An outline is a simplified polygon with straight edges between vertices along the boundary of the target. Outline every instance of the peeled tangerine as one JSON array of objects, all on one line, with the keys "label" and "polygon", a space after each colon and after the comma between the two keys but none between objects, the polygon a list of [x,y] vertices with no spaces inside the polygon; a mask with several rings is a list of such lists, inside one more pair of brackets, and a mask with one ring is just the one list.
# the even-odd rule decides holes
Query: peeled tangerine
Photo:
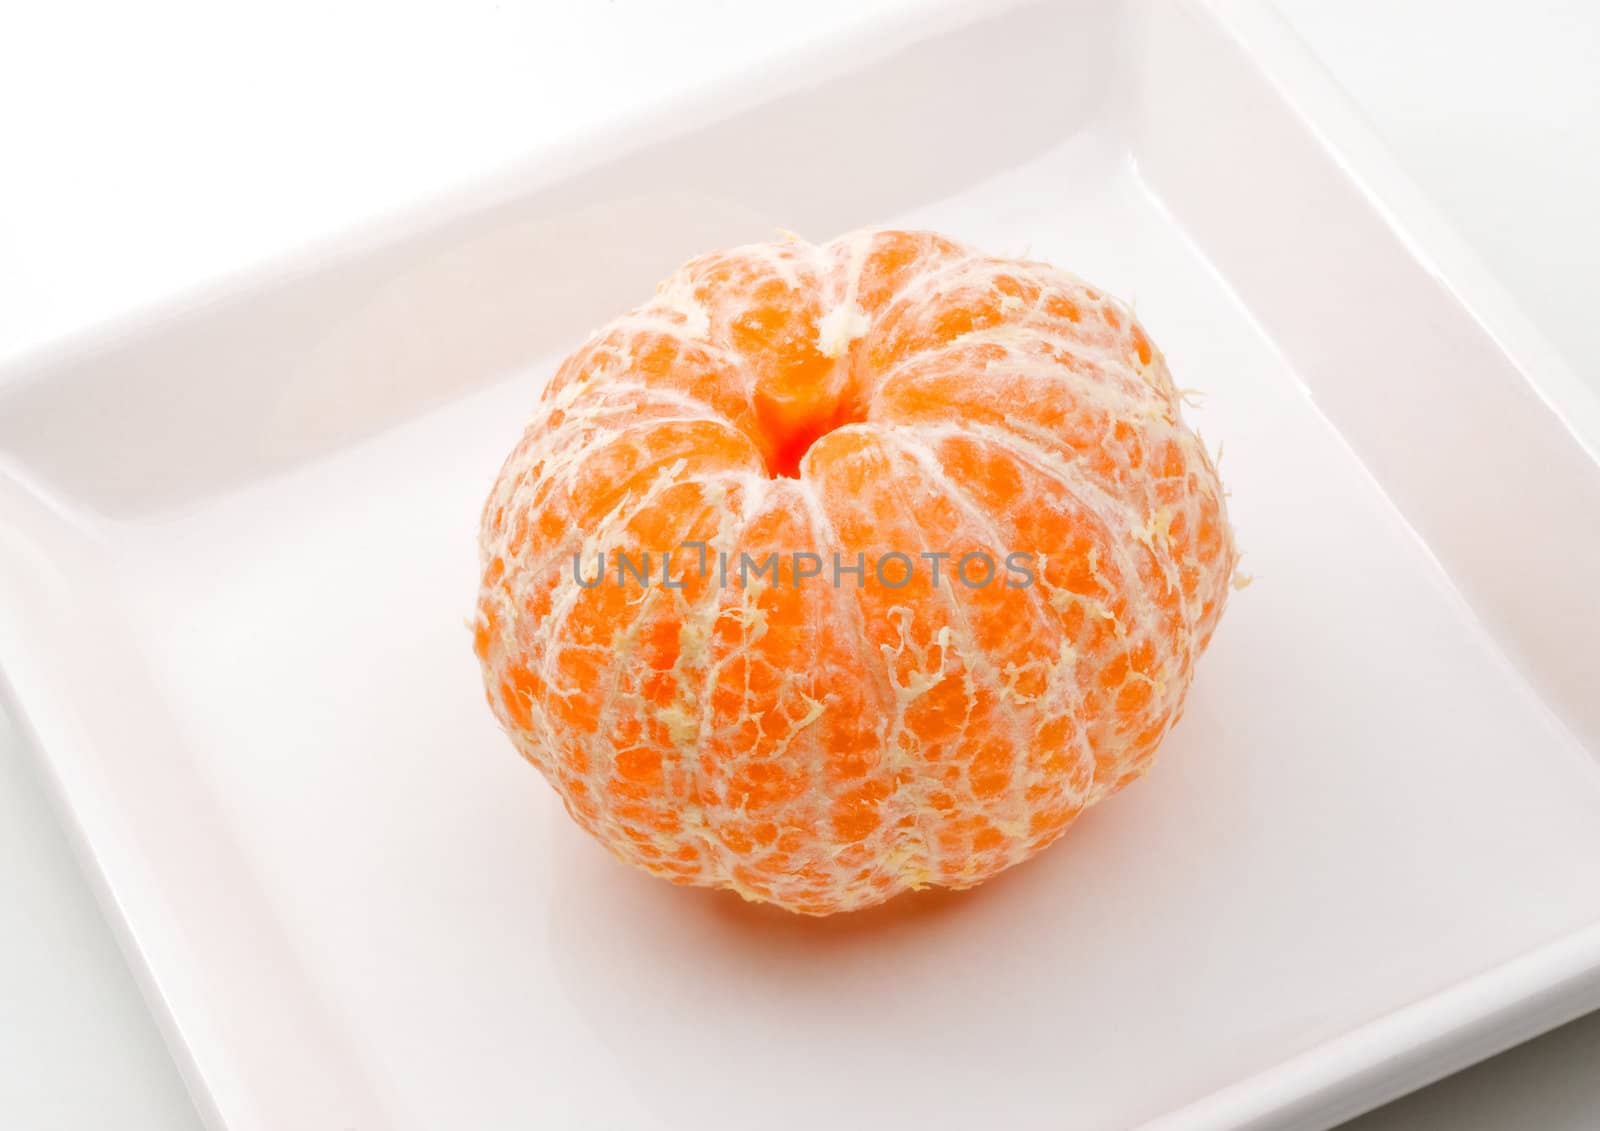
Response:
[{"label": "peeled tangerine", "polygon": [[647,303],[601,328],[561,365],[485,504],[475,640],[492,709],[518,749],[559,791],[572,818],[624,860],[676,883],[714,886],[814,916],[867,907],[914,887],[970,888],[1049,845],[1086,808],[1140,776],[1180,712],[1194,667],[1222,612],[1235,557],[1216,469],[1180,414],[1180,398],[1161,355],[1122,303],[1046,263],[990,257],[931,232],[864,229],[818,247],[794,239],[710,253],[684,264]]}]

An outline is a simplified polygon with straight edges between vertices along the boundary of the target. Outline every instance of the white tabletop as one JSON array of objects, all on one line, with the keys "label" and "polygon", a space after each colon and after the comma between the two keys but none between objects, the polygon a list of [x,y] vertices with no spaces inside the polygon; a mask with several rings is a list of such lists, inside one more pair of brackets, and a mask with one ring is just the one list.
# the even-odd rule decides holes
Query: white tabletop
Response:
[{"label": "white tabletop", "polygon": [[[159,0],[138,5],[62,4],[0,14],[0,357],[130,309],[425,194],[541,141],[573,135],[658,93],[778,54],[797,37],[821,36],[912,0],[807,0],[756,8],[736,0],[482,0],[453,4],[261,5],[255,17],[224,16],[215,4]],[[1514,7],[1457,0],[1279,0],[1279,6],[1360,104],[1409,170],[1575,368],[1600,380],[1600,321],[1590,313],[1600,246],[1600,8],[1583,0],[1533,0]],[[41,773],[0,705],[0,1125],[22,1128],[198,1128],[171,1060],[49,806]],[[1352,1128],[1588,1128],[1600,1110],[1600,1013],[1356,1121]]]}]

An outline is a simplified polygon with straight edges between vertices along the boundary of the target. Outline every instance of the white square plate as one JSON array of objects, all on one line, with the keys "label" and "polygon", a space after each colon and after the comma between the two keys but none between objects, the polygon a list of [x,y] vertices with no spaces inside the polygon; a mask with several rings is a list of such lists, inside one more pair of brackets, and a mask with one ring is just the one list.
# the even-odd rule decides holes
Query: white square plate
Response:
[{"label": "white square plate", "polygon": [[[0,374],[0,659],[73,828],[208,1120],[219,1129],[644,1128],[1322,1126],[1600,1002],[1600,601],[1600,411],[1416,197],[1275,20],[1249,3],[939,5],[523,167],[327,249]],[[556,358],[691,253],[792,228],[819,240],[866,222],[931,226],[999,252],[1046,257],[1134,301],[1182,382],[1208,394],[1191,419],[1227,450],[1221,466],[1253,586],[1235,598],[1153,774],[1086,818],[1055,848],[976,893],[905,897],[877,911],[817,922],[665,885],[617,865],[565,819],[550,789],[511,752],[485,708],[468,639],[478,506]]]}]

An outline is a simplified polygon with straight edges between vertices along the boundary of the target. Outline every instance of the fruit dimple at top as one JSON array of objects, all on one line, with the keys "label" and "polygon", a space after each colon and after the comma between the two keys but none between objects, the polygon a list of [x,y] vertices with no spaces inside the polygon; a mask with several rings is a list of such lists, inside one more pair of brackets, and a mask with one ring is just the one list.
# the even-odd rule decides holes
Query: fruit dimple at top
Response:
[{"label": "fruit dimple at top", "polygon": [[[867,229],[816,247],[795,239],[713,252],[685,263],[647,303],[606,325],[562,364],[483,510],[483,570],[474,635],[490,704],[514,744],[558,789],[570,814],[621,858],[675,882],[723,887],[809,915],[860,908],[927,884],[967,888],[1049,845],[1083,809],[1137,778],[1180,713],[1196,660],[1221,618],[1235,557],[1216,471],[1182,414],[1166,361],[1124,305],[1049,264],[988,257],[934,233]],[[771,572],[733,584],[677,560],[678,586],[579,585],[571,563],[615,569],[618,553],[662,574],[661,551],[698,544],[706,559],[772,561]],[[802,586],[792,553],[849,563],[886,551],[943,561],[945,584],[901,586],[874,574]],[[967,556],[999,560],[1015,549],[1031,555],[1028,587],[958,585],[950,575]]]},{"label": "fruit dimple at top", "polygon": [[842,425],[866,421],[873,385],[862,347],[878,314],[923,270],[960,254],[960,246],[932,233],[886,231],[857,233],[818,249],[797,240],[738,248],[693,259],[658,288],[657,306],[677,316],[683,338],[708,340],[736,361],[753,419],[752,434],[773,478],[801,477],[803,457],[817,439]]}]

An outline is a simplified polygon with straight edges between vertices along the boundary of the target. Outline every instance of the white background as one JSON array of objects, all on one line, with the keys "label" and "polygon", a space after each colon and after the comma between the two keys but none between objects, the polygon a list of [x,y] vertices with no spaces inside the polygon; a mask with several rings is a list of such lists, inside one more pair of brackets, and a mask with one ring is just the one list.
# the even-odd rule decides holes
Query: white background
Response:
[{"label": "white background", "polygon": [[[514,0],[409,6],[280,4],[231,15],[224,5],[157,0],[133,6],[62,4],[27,12],[0,9],[0,357],[8,356],[405,203],[554,138],[572,137],[668,90],[679,90],[879,15],[908,0],[822,0],[758,6],[738,0]],[[1594,315],[1600,231],[1600,5],[1549,0],[1513,5],[1443,0],[1279,0],[1280,8],[1362,107],[1408,169],[1578,372],[1600,381],[1600,321]],[[196,1128],[199,1123],[51,810],[29,752],[0,712],[0,1124],[20,1128]],[[1600,1111],[1600,1014],[1357,1121],[1363,1128],[1589,1128]]]}]

